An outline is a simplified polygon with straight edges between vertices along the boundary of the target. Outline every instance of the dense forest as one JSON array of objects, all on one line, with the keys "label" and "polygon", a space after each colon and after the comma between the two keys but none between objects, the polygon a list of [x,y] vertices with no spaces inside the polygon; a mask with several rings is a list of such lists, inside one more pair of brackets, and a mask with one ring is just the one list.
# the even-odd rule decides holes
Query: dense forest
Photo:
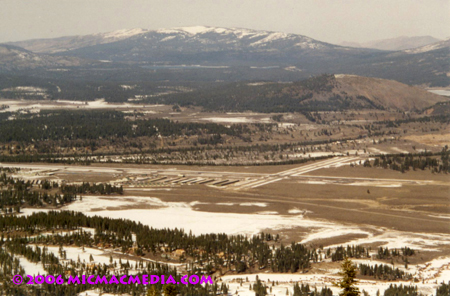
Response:
[{"label": "dense forest", "polygon": [[222,134],[239,136],[248,131],[245,125],[233,125],[229,128],[219,124],[209,123],[184,123],[174,122],[166,119],[130,120],[126,120],[124,113],[117,111],[87,111],[83,110],[71,111],[64,110],[54,111],[43,110],[38,114],[28,114],[20,116],[14,120],[3,121],[0,126],[0,142],[4,143],[13,141],[27,143],[51,140],[55,141],[62,140],[92,140],[105,139],[112,140],[125,137],[129,138],[178,135],[207,135]]}]

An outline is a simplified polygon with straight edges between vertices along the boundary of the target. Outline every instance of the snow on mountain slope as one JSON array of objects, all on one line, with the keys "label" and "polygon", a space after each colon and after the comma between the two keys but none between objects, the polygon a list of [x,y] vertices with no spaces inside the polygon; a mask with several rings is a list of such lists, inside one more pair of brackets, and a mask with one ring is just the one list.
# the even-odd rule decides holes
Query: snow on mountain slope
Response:
[{"label": "snow on mountain slope", "polygon": [[442,41],[428,45],[412,49],[406,50],[402,51],[409,54],[411,54],[423,53],[427,52],[440,49],[447,48],[450,50],[450,39],[449,39]]},{"label": "snow on mountain slope", "polygon": [[106,39],[120,40],[128,38],[137,35],[147,32],[148,32],[148,30],[140,28],[136,28],[132,29],[127,29],[114,31],[106,33],[100,33],[95,35],[101,36]]},{"label": "snow on mountain slope", "polygon": [[257,49],[284,50],[307,49],[318,49],[322,48],[335,49],[342,49],[346,48],[318,41],[302,35],[279,32],[266,31],[237,28],[207,27],[209,26],[192,26],[167,29],[149,30],[140,28],[120,30],[111,32],[94,34],[82,36],[72,36],[49,39],[40,39],[15,42],[9,44],[21,47],[33,52],[40,53],[60,53],[90,47],[123,41],[128,42],[141,43],[135,44],[138,48],[144,44],[151,47],[160,44],[164,46],[169,42],[172,47],[176,47],[181,50],[185,49],[187,42],[192,48],[193,44],[214,46],[217,49],[229,50],[244,49],[254,50]]},{"label": "snow on mountain slope", "polygon": [[204,34],[209,33],[224,34],[234,34],[238,38],[242,38],[246,36],[251,36],[255,37],[263,34],[267,31],[258,31],[249,29],[233,28],[210,27],[202,26],[193,26],[191,27],[181,27],[169,29],[162,29],[156,30],[157,33],[164,34],[187,34],[191,36]]},{"label": "snow on mountain slope", "polygon": [[[289,46],[304,48],[318,48],[325,47],[323,42],[317,41],[311,38],[300,35],[281,32],[264,31],[238,28],[227,28],[198,26],[194,26],[192,27],[183,27],[177,28],[156,30],[156,33],[160,34],[171,35],[170,38],[166,37],[160,40],[162,41],[166,41],[175,39],[178,36],[184,39],[196,40],[205,43],[205,39],[213,39],[217,42],[228,44],[234,44],[245,43],[245,45],[253,48],[270,46],[274,42],[294,42]],[[150,31],[147,33],[151,33],[155,31]],[[334,47],[333,45],[329,44],[329,46]]]}]

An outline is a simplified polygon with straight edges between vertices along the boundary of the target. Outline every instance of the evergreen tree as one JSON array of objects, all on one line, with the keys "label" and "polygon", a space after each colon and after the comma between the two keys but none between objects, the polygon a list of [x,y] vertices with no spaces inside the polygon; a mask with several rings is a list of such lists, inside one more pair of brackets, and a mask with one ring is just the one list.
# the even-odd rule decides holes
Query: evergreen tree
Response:
[{"label": "evergreen tree", "polygon": [[339,273],[342,277],[342,279],[334,284],[337,287],[341,288],[342,290],[339,296],[357,296],[360,294],[359,290],[356,286],[356,282],[355,278],[356,278],[357,269],[350,259],[347,258],[346,257],[341,265],[341,272]]}]

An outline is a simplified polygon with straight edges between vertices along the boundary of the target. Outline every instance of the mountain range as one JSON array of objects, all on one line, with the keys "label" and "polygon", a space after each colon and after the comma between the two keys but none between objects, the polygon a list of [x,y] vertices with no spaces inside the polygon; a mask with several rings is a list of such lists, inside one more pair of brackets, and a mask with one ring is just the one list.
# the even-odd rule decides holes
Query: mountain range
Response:
[{"label": "mountain range", "polygon": [[[341,73],[393,79],[409,84],[422,84],[442,86],[450,85],[450,52],[449,39],[419,48],[400,51],[383,51],[375,49],[347,47],[319,41],[303,35],[235,28],[224,28],[197,26],[169,29],[155,30],[135,29],[88,35],[24,41],[11,43],[17,52],[21,46],[30,58],[26,59],[21,58],[22,53],[14,55],[10,52],[5,55],[5,45],[0,52],[0,70],[11,69],[25,69],[29,60],[29,67],[35,68],[40,65],[45,68],[58,67],[66,63],[70,66],[120,67],[134,67],[186,65],[197,65],[209,67],[232,67],[231,72],[246,66],[254,72],[266,72],[261,76],[275,81],[281,76],[279,71],[271,73],[268,69],[277,68],[298,72],[297,77],[306,77],[323,73]],[[243,79],[253,78],[248,73],[239,77]],[[46,62],[36,62],[39,58]]]},{"label": "mountain range", "polygon": [[156,30],[152,31],[140,29],[124,30],[102,34],[59,38],[18,42],[13,44],[34,52],[47,53],[53,53],[90,59],[105,60],[116,62],[159,63],[183,63],[241,65],[245,64],[252,65],[269,62],[286,65],[291,63],[293,58],[298,60],[305,56],[314,56],[324,58],[341,55],[346,56],[365,54],[372,54],[375,50],[349,48],[318,41],[302,35],[234,28],[222,28],[197,26],[180,28]]},{"label": "mountain range", "polygon": [[397,51],[411,49],[420,47],[428,45],[442,41],[442,40],[435,38],[431,36],[412,36],[414,37],[401,36],[401,37],[386,39],[371,41],[362,43],[352,42],[343,42],[339,45],[360,48],[369,48],[381,50],[392,51]]}]

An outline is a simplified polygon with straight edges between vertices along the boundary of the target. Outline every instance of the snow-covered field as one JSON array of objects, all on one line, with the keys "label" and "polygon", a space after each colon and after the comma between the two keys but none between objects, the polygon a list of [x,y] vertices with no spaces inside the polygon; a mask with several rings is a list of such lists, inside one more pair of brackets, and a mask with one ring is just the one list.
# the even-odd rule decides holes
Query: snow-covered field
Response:
[{"label": "snow-covered field", "polygon": [[[307,213],[296,208],[291,209],[288,215],[275,214],[268,203],[252,203],[234,204],[226,203],[227,206],[245,206],[254,211],[249,213],[209,212],[199,210],[195,207],[201,203],[197,201],[191,202],[166,202],[154,197],[116,196],[112,197],[98,196],[84,196],[82,201],[78,200],[62,208],[64,210],[80,211],[89,216],[97,215],[104,217],[127,219],[138,222],[157,228],[182,228],[186,231],[191,231],[195,234],[215,233],[238,234],[252,235],[268,229],[274,230],[297,229],[302,236],[301,243],[310,243],[317,240],[341,237],[348,235],[358,235],[358,239],[350,239],[340,244],[360,245],[376,243],[391,248],[400,248],[407,246],[416,250],[428,251],[438,250],[445,245],[450,245],[450,234],[432,234],[400,231],[367,225],[342,224],[323,220],[312,219],[305,217]],[[28,215],[33,212],[46,211],[25,208],[22,215]],[[210,206],[222,206],[226,204],[209,203]]]},{"label": "snow-covered field", "polygon": [[[66,254],[66,259],[76,261],[80,259],[81,262],[90,263],[90,257],[92,254],[93,259],[92,263],[99,264],[106,264],[106,265],[110,264],[110,254],[98,249],[90,248],[84,247],[86,248],[74,247],[64,247],[63,250]],[[46,246],[49,252],[53,253],[60,259],[65,259],[60,256],[59,251],[59,247],[53,246]],[[40,246],[41,248],[44,246]],[[119,260],[114,260],[117,261]]]},{"label": "snow-covered field", "polygon": [[16,255],[20,262],[20,265],[24,268],[25,272],[25,274],[35,276],[39,274],[39,275],[43,275],[48,273],[44,270],[44,269],[41,263],[37,263],[31,262],[29,260],[22,256],[18,255]]}]

